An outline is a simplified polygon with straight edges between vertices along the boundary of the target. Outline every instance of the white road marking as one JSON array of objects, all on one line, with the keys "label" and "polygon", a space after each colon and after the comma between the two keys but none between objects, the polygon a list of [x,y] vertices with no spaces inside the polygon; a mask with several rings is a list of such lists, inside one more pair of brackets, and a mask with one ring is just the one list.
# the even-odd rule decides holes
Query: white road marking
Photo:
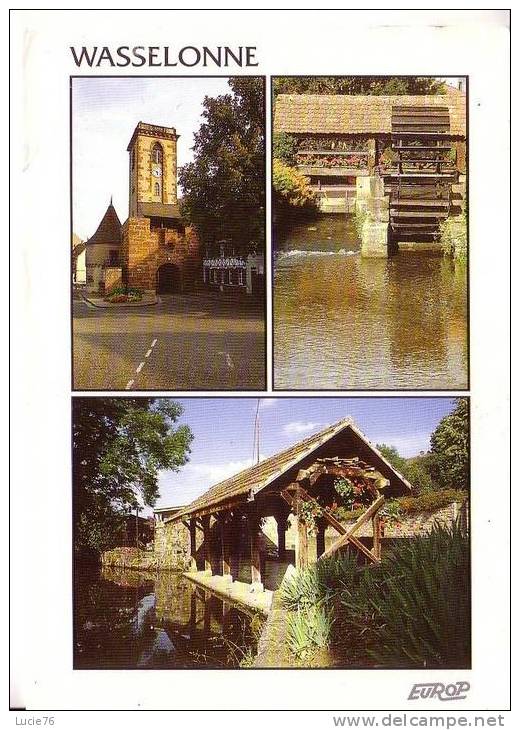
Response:
[{"label": "white road marking", "polygon": [[136,373],[140,373],[145,363],[143,360],[139,365],[136,370]]},{"label": "white road marking", "polygon": [[146,358],[147,358],[151,355],[152,351],[152,349],[149,349],[146,354],[145,357]]},{"label": "white road marking", "polygon": [[125,388],[125,390],[130,390],[132,386],[134,383],[134,379],[130,379],[132,380],[129,380]]},{"label": "white road marking", "polygon": [[156,345],[157,341],[157,339],[154,339],[152,342],[151,346],[152,348]]}]

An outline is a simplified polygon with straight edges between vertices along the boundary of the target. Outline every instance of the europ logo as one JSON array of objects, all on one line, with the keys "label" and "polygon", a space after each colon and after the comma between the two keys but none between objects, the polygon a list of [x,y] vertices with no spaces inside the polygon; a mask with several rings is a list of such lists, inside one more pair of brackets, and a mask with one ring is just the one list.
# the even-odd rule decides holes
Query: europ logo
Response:
[{"label": "europ logo", "polygon": [[470,688],[470,682],[459,681],[451,684],[446,684],[438,682],[414,684],[408,697],[408,700],[427,699],[438,699],[442,701],[465,699]]}]

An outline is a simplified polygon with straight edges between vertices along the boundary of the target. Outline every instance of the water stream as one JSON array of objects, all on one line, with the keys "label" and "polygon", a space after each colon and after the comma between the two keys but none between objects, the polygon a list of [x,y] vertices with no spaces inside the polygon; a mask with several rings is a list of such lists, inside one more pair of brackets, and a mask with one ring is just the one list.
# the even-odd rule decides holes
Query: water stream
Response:
[{"label": "water stream", "polygon": [[75,596],[74,669],[104,669],[235,668],[254,655],[261,620],[226,603],[180,575],[167,571],[153,573],[131,570],[105,568],[100,571],[81,572],[76,581]]},{"label": "water stream", "polygon": [[365,259],[360,256],[359,245],[352,217],[328,214],[311,223],[295,225],[275,241],[274,286],[274,383],[277,389],[461,389],[467,388],[467,295],[466,268],[434,252],[401,252],[387,259]]}]

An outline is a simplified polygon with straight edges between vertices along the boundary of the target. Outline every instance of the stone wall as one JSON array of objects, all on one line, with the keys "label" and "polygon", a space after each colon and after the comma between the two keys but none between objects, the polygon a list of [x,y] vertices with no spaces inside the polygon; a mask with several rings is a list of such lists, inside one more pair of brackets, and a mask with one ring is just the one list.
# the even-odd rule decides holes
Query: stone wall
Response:
[{"label": "stone wall", "polygon": [[154,548],[154,553],[160,566],[182,570],[189,569],[191,561],[189,531],[182,522],[158,522],[155,527]]},{"label": "stone wall", "polygon": [[122,254],[127,286],[156,291],[158,267],[169,262],[177,267],[179,291],[191,290],[198,279],[202,278],[200,242],[193,228],[187,228],[184,234],[180,231],[163,228],[150,228],[150,219],[131,217],[124,224],[122,230]]},{"label": "stone wall", "polygon": [[[449,526],[461,515],[464,524],[468,526],[468,503],[453,502],[447,506],[433,511],[412,512],[404,515],[396,522],[387,523],[384,528],[384,540],[391,540],[399,538],[409,538],[428,534],[435,525]],[[291,552],[295,549],[297,535],[296,520],[292,513],[289,517],[289,525],[286,535],[286,549]],[[265,521],[262,528],[265,535],[276,545],[277,541],[277,531],[276,522],[273,517],[268,517]],[[326,550],[340,537],[335,529],[329,526],[326,530],[325,537],[325,544]],[[372,538],[372,525],[370,521],[362,526],[356,534],[361,539]],[[316,560],[316,540],[311,537],[309,541],[309,558],[311,562]],[[350,528],[354,524],[354,520],[343,523],[346,528]]]}]

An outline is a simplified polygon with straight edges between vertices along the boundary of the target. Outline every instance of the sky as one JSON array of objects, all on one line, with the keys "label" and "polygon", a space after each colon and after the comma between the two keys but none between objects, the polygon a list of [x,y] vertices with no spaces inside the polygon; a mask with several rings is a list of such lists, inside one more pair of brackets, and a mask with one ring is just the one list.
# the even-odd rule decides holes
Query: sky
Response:
[{"label": "sky", "polygon": [[[382,443],[395,446],[402,456],[409,457],[428,450],[430,435],[441,419],[453,409],[454,398],[410,397],[306,398],[302,397],[276,398],[267,397],[260,400],[260,452],[263,459],[284,449],[333,423],[350,416],[372,443]],[[253,435],[257,398],[235,398],[175,398],[185,409],[180,422],[189,424],[194,436],[189,462],[178,473],[162,472],[159,481],[160,498],[156,506],[173,506],[189,503],[213,485],[253,464]]]},{"label": "sky", "polygon": [[216,96],[230,92],[227,78],[153,78],[145,77],[121,78],[73,78],[72,86],[73,211],[73,231],[84,240],[94,233],[113,195],[113,203],[122,223],[128,216],[128,156],[127,147],[136,124],[141,121],[175,128],[180,137],[178,141],[178,165],[182,165],[192,160],[193,133],[200,127],[204,96]]}]

